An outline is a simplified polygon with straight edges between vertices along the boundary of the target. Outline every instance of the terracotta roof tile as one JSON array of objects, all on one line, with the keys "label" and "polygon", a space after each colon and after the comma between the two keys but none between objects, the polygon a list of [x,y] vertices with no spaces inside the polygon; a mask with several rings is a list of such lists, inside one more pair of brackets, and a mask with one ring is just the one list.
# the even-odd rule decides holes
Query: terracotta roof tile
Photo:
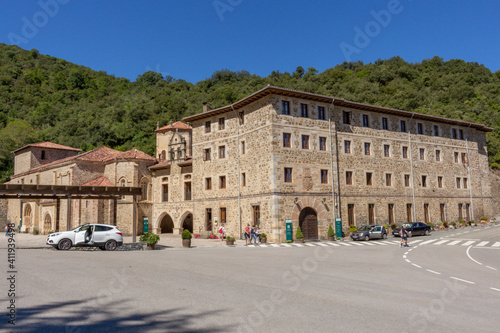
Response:
[{"label": "terracotta roof tile", "polygon": [[167,161],[160,161],[160,162],[156,164],[149,167],[149,169],[153,170],[156,169],[161,169],[170,167],[170,163]]},{"label": "terracotta roof tile", "polygon": [[76,151],[81,151],[81,149],[66,146],[50,142],[42,142],[40,143],[35,143],[24,146],[13,151],[12,153],[19,151],[28,147],[35,147],[51,149],[69,150]]},{"label": "terracotta roof tile", "polygon": [[145,153],[141,151],[136,149],[133,149],[125,152],[121,152],[118,156],[118,158],[129,159],[139,159],[156,161],[156,159]]},{"label": "terracotta roof tile", "polygon": [[107,177],[103,176],[102,176],[90,181],[80,185],[83,186],[113,186],[113,185]]},{"label": "terracotta roof tile", "polygon": [[154,131],[157,132],[161,132],[172,129],[184,129],[184,130],[188,129],[192,129],[193,128],[189,125],[181,121],[178,121],[170,125],[164,126]]}]

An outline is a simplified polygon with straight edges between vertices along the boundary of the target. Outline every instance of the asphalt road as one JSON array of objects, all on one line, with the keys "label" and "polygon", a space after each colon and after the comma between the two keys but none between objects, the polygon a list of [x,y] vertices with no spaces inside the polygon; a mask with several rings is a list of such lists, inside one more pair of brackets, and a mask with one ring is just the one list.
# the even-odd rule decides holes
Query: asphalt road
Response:
[{"label": "asphalt road", "polygon": [[[1,330],[25,332],[338,332],[498,332],[500,325],[500,226],[487,228],[465,229],[435,233],[428,237],[409,238],[410,248],[400,248],[395,238],[391,237],[384,242],[349,242],[298,247],[260,247],[170,249],[155,251],[124,252],[35,250],[23,249],[16,251],[16,326],[9,325],[7,316],[2,315]],[[8,278],[7,250],[3,249],[2,268]],[[9,304],[6,291],[1,296],[3,310]]]}]

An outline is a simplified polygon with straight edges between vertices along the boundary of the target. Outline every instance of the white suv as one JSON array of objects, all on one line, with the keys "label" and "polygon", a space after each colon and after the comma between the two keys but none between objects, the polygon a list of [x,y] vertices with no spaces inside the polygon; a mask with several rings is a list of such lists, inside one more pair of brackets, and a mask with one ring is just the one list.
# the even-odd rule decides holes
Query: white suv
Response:
[{"label": "white suv", "polygon": [[53,233],[47,236],[46,244],[50,245],[59,250],[67,250],[72,247],[98,247],[102,250],[112,251],[123,244],[123,237],[121,232],[116,226],[104,224],[85,224],[69,231]]}]

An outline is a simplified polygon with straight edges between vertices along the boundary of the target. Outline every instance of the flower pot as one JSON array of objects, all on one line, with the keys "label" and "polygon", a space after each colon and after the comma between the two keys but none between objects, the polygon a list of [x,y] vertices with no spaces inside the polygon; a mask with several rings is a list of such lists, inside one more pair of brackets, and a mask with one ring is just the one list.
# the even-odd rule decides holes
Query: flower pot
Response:
[{"label": "flower pot", "polygon": [[182,241],[183,247],[188,248],[190,248],[191,244],[191,239],[183,239]]},{"label": "flower pot", "polygon": [[147,244],[147,248],[151,250],[154,250],[155,248],[156,243],[152,244]]},{"label": "flower pot", "polygon": [[298,239],[295,239],[295,242],[298,243],[304,243],[304,239],[302,238]]},{"label": "flower pot", "polygon": [[233,243],[236,241],[232,240],[226,240],[226,245],[230,246],[235,244]]},{"label": "flower pot", "polygon": [[335,241],[335,237],[333,236],[328,236],[328,240],[331,241]]},{"label": "flower pot", "polygon": [[260,242],[263,243],[267,243],[267,237],[262,237],[261,239],[260,237]]}]

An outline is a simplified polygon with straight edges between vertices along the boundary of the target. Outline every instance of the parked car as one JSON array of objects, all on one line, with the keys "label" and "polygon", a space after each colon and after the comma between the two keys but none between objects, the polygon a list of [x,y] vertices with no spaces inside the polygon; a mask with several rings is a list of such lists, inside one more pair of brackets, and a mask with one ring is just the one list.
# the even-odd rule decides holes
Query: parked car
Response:
[{"label": "parked car", "polygon": [[69,231],[53,233],[47,236],[46,244],[50,245],[59,250],[68,250],[72,247],[98,247],[102,250],[114,251],[116,247],[123,244],[123,238],[122,233],[116,226],[104,224],[85,224]]},{"label": "parked car", "polygon": [[351,239],[354,240],[367,240],[365,241],[372,239],[386,239],[387,237],[387,232],[384,226],[380,225],[363,225],[365,226],[361,226],[358,230],[351,233]]},{"label": "parked car", "polygon": [[[420,235],[426,235],[426,236],[430,235],[430,231],[431,227],[428,225],[422,222],[416,222],[412,223],[406,223],[402,225],[406,228],[406,229],[408,233],[408,237],[410,237]],[[402,228],[397,228],[393,230],[393,235],[396,237],[400,237],[399,232]]]}]

